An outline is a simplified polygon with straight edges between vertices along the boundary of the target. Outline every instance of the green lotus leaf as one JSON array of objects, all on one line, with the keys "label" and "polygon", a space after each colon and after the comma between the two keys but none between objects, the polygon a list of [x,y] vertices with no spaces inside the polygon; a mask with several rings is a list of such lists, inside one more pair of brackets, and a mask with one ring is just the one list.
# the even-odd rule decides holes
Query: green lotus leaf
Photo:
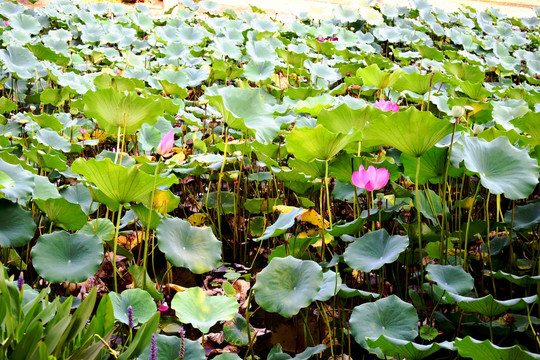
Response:
[{"label": "green lotus leaf", "polygon": [[15,165],[8,163],[2,159],[0,159],[0,171],[10,177],[14,183],[10,182],[13,186],[1,188],[0,191],[6,198],[18,203],[25,204],[25,200],[24,199],[32,193],[34,186],[34,175],[30,172],[26,170],[19,164]]},{"label": "green lotus leaf", "polygon": [[317,123],[322,125],[327,129],[334,133],[341,133],[345,134],[349,133],[351,129],[362,130],[367,122],[372,121],[376,121],[377,118],[385,116],[383,112],[371,106],[366,106],[359,109],[352,109],[348,104],[342,104],[330,110],[324,109],[318,114]]},{"label": "green lotus leaf", "polygon": [[38,199],[42,199],[44,200],[52,198],[61,198],[61,196],[56,185],[51,183],[47,177],[45,176],[34,175],[34,187],[32,193],[34,200]]},{"label": "green lotus leaf", "polygon": [[22,79],[34,78],[38,62],[37,58],[33,55],[31,51],[26,48],[16,45],[9,45],[4,49],[0,50],[0,61],[4,64],[8,71],[15,74]]},{"label": "green lotus leaf", "polygon": [[415,339],[418,334],[418,316],[414,306],[403,301],[393,294],[387,297],[371,303],[365,303],[354,308],[350,320],[350,324],[351,332],[357,343],[369,350],[378,354],[382,354],[380,350],[371,348],[366,341],[367,338],[378,338],[382,335],[400,340],[411,341]]},{"label": "green lotus leaf", "polygon": [[462,61],[455,61],[451,62],[447,60],[444,64],[444,69],[450,74],[455,76],[459,79],[463,81],[468,81],[476,83],[483,82],[485,78],[485,73],[480,67],[468,64]]},{"label": "green lotus leaf", "polygon": [[274,64],[270,61],[265,61],[261,62],[255,61],[250,61],[244,68],[244,75],[249,81],[256,82],[262,81],[268,79],[274,72]]},{"label": "green lotus leaf", "polygon": [[306,98],[305,100],[301,100],[296,103],[294,109],[295,113],[305,113],[309,114],[314,117],[318,116],[319,113],[326,108],[329,108],[334,105],[336,99],[327,94],[322,94],[322,95],[311,97]]},{"label": "green lotus leaf", "polygon": [[227,353],[223,353],[215,357],[214,359],[219,360],[242,360],[242,358],[238,356],[239,355],[235,353],[231,353],[225,352]]},{"label": "green lotus leaf", "polygon": [[78,283],[83,281],[96,273],[103,259],[103,246],[99,238],[93,235],[81,234],[70,234],[64,231],[57,231],[52,233],[43,235],[39,237],[36,244],[31,251],[33,265],[39,275],[48,281],[54,283],[65,282]]},{"label": "green lotus leaf", "polygon": [[350,134],[334,133],[319,125],[314,128],[303,127],[301,128],[294,128],[288,135],[286,139],[287,150],[300,160],[307,162],[317,159],[322,160],[329,160],[356,138],[356,134]]},{"label": "green lotus leaf", "polygon": [[149,293],[141,289],[126,289],[120,294],[113,292],[109,293],[110,298],[113,306],[115,319],[129,326],[128,311],[128,307],[131,306],[133,310],[133,322],[134,326],[147,322],[157,310],[157,306]]},{"label": "green lotus leaf", "polygon": [[60,198],[36,199],[34,201],[38,208],[44,212],[51,222],[61,226],[67,230],[75,231],[80,229],[87,223],[87,215],[82,210],[80,205],[71,203],[61,196]]},{"label": "green lotus leaf", "polygon": [[518,127],[521,130],[528,133],[534,141],[534,145],[540,145],[540,118],[537,113],[530,111],[523,116],[516,119],[509,121],[514,125]]},{"label": "green lotus leaf", "polygon": [[59,53],[48,47],[42,44],[38,43],[32,45],[28,44],[27,47],[38,59],[42,60],[46,60],[61,66],[69,64],[70,58]]},{"label": "green lotus leaf", "polygon": [[171,307],[176,313],[181,322],[185,323],[189,323],[198,328],[204,333],[208,333],[210,328],[219,321],[223,321],[232,320],[239,309],[238,303],[234,297],[218,296],[208,296],[200,287],[194,287],[182,292],[176,293],[171,302]]},{"label": "green lotus leaf", "polygon": [[200,228],[192,225],[187,221],[176,218],[163,218],[157,227],[158,247],[164,253],[166,257],[174,266],[185,267],[197,274],[201,274],[219,266],[221,259],[221,243],[215,236],[210,228]]},{"label": "green lotus leaf", "polygon": [[36,225],[33,219],[31,212],[24,210],[17,204],[5,199],[0,199],[0,247],[4,248],[11,247],[17,247],[25,245],[33,238],[36,229]]},{"label": "green lotus leaf", "polygon": [[444,265],[434,264],[429,264],[426,268],[429,279],[437,283],[438,286],[449,292],[457,294],[465,294],[471,291],[474,286],[474,280],[470,274],[464,271],[461,266]]},{"label": "green lotus leaf", "polygon": [[273,258],[267,267],[257,274],[256,282],[253,288],[256,302],[265,310],[271,312],[276,312],[285,317],[289,318],[298,313],[301,309],[310,305],[318,294],[323,282],[323,275],[321,267],[316,263],[310,260],[300,260],[290,256],[283,258]]},{"label": "green lotus leaf", "polygon": [[114,164],[110,159],[98,160],[92,159],[86,160],[79,158],[73,162],[71,170],[76,173],[82,174],[88,181],[96,185],[107,197],[116,202],[122,204],[139,201],[144,202],[148,200],[148,196],[155,187],[166,186],[170,186],[178,181],[174,175],[167,177],[163,177],[159,175],[154,180],[154,176],[147,174],[140,170],[135,166],[125,167],[119,164]]},{"label": "green lotus leaf", "polygon": [[294,358],[286,353],[283,353],[281,345],[277,343],[270,351],[266,360],[307,360],[311,358],[315,355],[319,354],[325,350],[326,350],[326,345],[322,344],[318,345],[314,347],[308,347],[301,353],[297,354]]},{"label": "green lotus leaf", "polygon": [[420,111],[413,107],[405,111],[401,111],[379,119],[366,125],[364,129],[363,146],[391,145],[406,154],[415,157],[419,157],[428,151],[447,134],[449,133],[452,125],[450,122],[436,118],[431,112]]},{"label": "green lotus leaf", "polygon": [[342,280],[338,273],[336,277],[336,273],[330,270],[323,273],[323,283],[320,290],[314,300],[321,301],[326,301],[339,293],[342,284]]},{"label": "green lotus leaf", "polygon": [[61,195],[67,200],[72,203],[80,205],[80,206],[85,214],[91,214],[97,210],[98,204],[92,201],[90,192],[87,187],[79,183],[74,186],[70,186],[66,188],[61,190]]},{"label": "green lotus leaf", "polygon": [[483,82],[474,83],[467,81],[462,81],[458,83],[460,88],[463,93],[464,93],[470,98],[474,100],[483,100],[492,95],[492,92],[484,88]]},{"label": "green lotus leaf", "polygon": [[[169,336],[160,334],[156,334],[156,343],[158,350],[156,360],[165,360],[178,359],[178,357],[181,347],[182,340],[176,336]],[[199,342],[187,339],[184,339],[184,355],[183,360],[206,360],[205,351]],[[137,359],[140,360],[146,360],[150,359],[150,343]]]},{"label": "green lotus leaf", "polygon": [[156,123],[159,116],[163,114],[163,108],[160,102],[147,98],[142,97],[133,92],[122,92],[111,88],[93,91],[89,91],[85,93],[82,99],[84,106],[84,113],[89,117],[95,118],[101,128],[112,134],[117,134],[119,130],[128,134],[132,134],[139,130],[143,123],[151,125]]},{"label": "green lotus leaf", "polygon": [[537,302],[537,295],[521,298],[517,298],[506,300],[497,300],[490,294],[481,298],[473,298],[451,293],[450,295],[457,303],[460,308],[467,312],[476,312],[489,317],[496,316],[510,309],[515,310],[523,310],[529,305]]},{"label": "green lotus leaf", "polygon": [[[239,314],[235,314],[233,319],[230,321],[225,321],[223,327],[223,331],[224,339],[228,342],[234,345],[240,346],[244,346],[249,344],[248,330],[248,325],[246,320],[243,316]],[[250,333],[251,338],[254,338],[256,333],[254,328],[249,324]]]},{"label": "green lotus leaf", "polygon": [[374,86],[378,89],[385,89],[392,86],[398,80],[402,73],[400,70],[396,71],[392,73],[385,71],[381,70],[377,64],[372,64],[364,68],[357,69],[356,75],[362,79],[364,85],[369,86]]},{"label": "green lotus leaf", "polygon": [[281,235],[286,232],[289,228],[293,226],[295,221],[295,218],[299,215],[304,211],[302,208],[294,209],[287,213],[281,213],[275,223],[267,228],[262,236],[252,240],[259,241],[274,237]]},{"label": "green lotus leaf", "polygon": [[[441,198],[432,190],[429,189],[425,190],[419,191],[419,205],[420,211],[427,219],[431,220],[434,225],[439,225],[438,216],[442,215],[443,213],[442,203]],[[449,216],[449,211],[447,207],[445,207],[445,211]],[[416,198],[416,195],[413,196]]]},{"label": "green lotus leaf", "polygon": [[512,216],[514,229],[519,231],[524,230],[532,230],[540,221],[540,202],[532,202],[522,206],[515,206],[514,213],[513,215],[511,210],[509,210],[505,213],[504,218],[505,222],[509,225],[513,224],[512,223]]},{"label": "green lotus leaf", "polygon": [[521,287],[529,287],[536,284],[540,282],[540,276],[532,276],[526,275],[520,276],[507,273],[502,271],[501,269],[496,272],[491,272],[494,278],[499,279],[505,279]]},{"label": "green lotus leaf", "polygon": [[83,234],[94,235],[98,237],[102,242],[106,242],[112,240],[114,236],[115,232],[115,227],[113,223],[108,219],[102,218],[98,218],[86,223],[77,233]]},{"label": "green lotus leaf", "polygon": [[243,89],[229,86],[224,88],[211,87],[207,88],[205,94],[212,106],[216,107],[223,116],[224,121],[231,127],[238,130],[249,131],[255,136],[256,140],[262,143],[270,143],[277,135],[281,125],[275,121],[273,116],[273,112],[267,104],[263,100],[259,91],[250,89]]},{"label": "green lotus leaf", "polygon": [[518,149],[511,145],[509,141],[506,137],[500,137],[490,142],[474,137],[461,137],[463,145],[462,157],[468,170],[478,173],[480,176],[481,184],[493,194],[499,194],[503,193],[508,199],[515,200],[525,198],[533,192],[538,182],[539,167],[536,160],[531,158],[525,149]]},{"label": "green lotus leaf", "polygon": [[19,14],[9,18],[9,25],[14,29],[18,29],[27,32],[31,34],[37,34],[41,31],[42,27],[40,23],[37,18],[29,15],[19,13]]},{"label": "green lotus leaf", "polygon": [[[528,115],[531,112],[526,101],[522,100],[512,100],[500,101],[492,101],[493,109],[492,115],[495,122],[506,130],[510,130],[515,129],[512,120],[518,118],[524,118],[527,125],[521,130],[525,131],[529,128],[533,127],[535,123],[539,122],[535,119],[530,119],[535,117],[535,113]],[[538,134],[539,130],[534,128],[531,133]],[[523,122],[517,122],[523,124]]]},{"label": "green lotus leaf", "polygon": [[423,95],[429,92],[435,85],[443,80],[443,76],[439,73],[424,74],[420,74],[416,72],[407,74],[403,72],[393,86],[393,89],[399,92],[405,91],[406,90],[411,91],[417,94]]},{"label": "green lotus leaf", "polygon": [[394,262],[399,256],[409,245],[409,240],[407,236],[395,235],[391,237],[385,229],[369,232],[360,238],[355,238],[345,235],[355,241],[348,246],[343,255],[346,263],[353,268],[367,272],[381,268],[384,264]]},{"label": "green lotus leaf", "polygon": [[493,359],[508,360],[525,360],[540,359],[540,355],[523,350],[517,345],[510,347],[502,347],[495,345],[488,340],[483,341],[474,339],[468,336],[462,339],[456,338],[454,344],[457,349],[460,356],[477,360],[489,360]]},{"label": "green lotus leaf", "polygon": [[379,348],[385,356],[397,358],[402,357],[407,359],[416,360],[422,359],[429,356],[442,349],[455,350],[452,343],[447,341],[440,343],[432,343],[428,345],[424,345],[415,343],[414,342],[390,337],[383,334],[378,339],[373,337],[366,339],[367,344],[372,348]]},{"label": "green lotus leaf", "polygon": [[[443,181],[444,175],[446,168],[446,161],[448,152],[447,148],[432,147],[420,157],[420,171],[418,180],[416,178],[417,158],[403,153],[401,155],[400,160],[404,168],[403,174],[413,181],[418,182],[418,184],[423,185],[429,181],[433,183],[439,183]],[[450,174],[455,173],[455,169]]]},{"label": "green lotus leaf", "polygon": [[3,172],[0,172],[0,189],[5,188],[10,188],[15,186],[15,181],[14,183],[13,179]]}]

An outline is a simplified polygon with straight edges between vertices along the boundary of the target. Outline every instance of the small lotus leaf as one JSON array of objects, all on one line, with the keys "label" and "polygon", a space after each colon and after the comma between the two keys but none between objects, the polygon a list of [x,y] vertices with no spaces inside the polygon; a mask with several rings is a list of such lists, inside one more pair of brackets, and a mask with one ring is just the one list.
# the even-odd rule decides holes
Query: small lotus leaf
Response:
[{"label": "small lotus leaf", "polygon": [[461,266],[430,264],[426,268],[430,280],[435,281],[439,287],[449,292],[457,294],[465,294],[472,290],[474,286],[474,280],[470,274],[464,271]]},{"label": "small lotus leaf", "polygon": [[[248,329],[248,325],[246,320],[243,316],[239,314],[235,314],[233,320],[225,322],[223,326],[223,331],[224,339],[228,342],[234,345],[244,346],[249,344]],[[252,340],[255,336],[255,329],[250,325],[249,327]]]},{"label": "small lotus leaf", "polygon": [[34,267],[40,276],[48,281],[57,283],[66,281],[74,283],[82,282],[96,273],[103,259],[103,245],[97,236],[82,234],[70,234],[64,231],[57,231],[52,233],[40,236],[36,244],[32,249],[32,259]]},{"label": "small lotus leaf", "polygon": [[157,227],[158,246],[172,264],[181,267],[185,267],[197,274],[201,274],[210,270],[218,266],[221,260],[221,243],[215,236],[210,228],[201,228],[193,226],[187,221],[176,218],[163,218]]},{"label": "small lotus leaf", "polygon": [[129,326],[128,307],[131,306],[133,310],[133,322],[134,326],[147,322],[157,310],[157,306],[149,293],[141,289],[126,289],[120,294],[113,292],[109,293],[110,298],[114,309],[115,319]]},{"label": "small lotus leaf", "polygon": [[532,230],[536,225],[540,223],[540,202],[533,202],[528,204],[520,206],[515,206],[514,213],[513,215],[511,210],[509,210],[505,213],[504,218],[505,222],[509,225],[513,224],[512,223],[512,215],[513,217],[513,223],[514,229],[519,231],[522,230]]},{"label": "small lotus leaf", "polygon": [[44,212],[51,222],[61,226],[67,230],[75,231],[80,229],[87,223],[87,215],[82,210],[80,205],[69,202],[65,198],[61,197],[59,198],[50,198],[45,200],[41,199],[35,199],[34,201],[38,208]]},{"label": "small lotus leaf", "polygon": [[391,237],[385,229],[382,229],[366,234],[360,238],[351,238],[355,241],[348,246],[344,253],[344,259],[347,265],[359,270],[367,272],[381,268],[384,264],[394,262],[399,256],[409,245],[409,240],[407,236],[395,235]]},{"label": "small lotus leaf", "polygon": [[176,293],[171,303],[171,307],[176,313],[181,322],[185,323],[189,323],[198,328],[204,333],[207,333],[212,326],[219,321],[223,321],[232,320],[239,309],[238,303],[234,297],[218,296],[208,296],[200,287],[194,287],[182,292]]},{"label": "small lotus leaf", "polygon": [[10,247],[17,247],[25,245],[33,238],[36,228],[37,227],[33,219],[31,212],[24,210],[17,204],[5,199],[0,199],[0,246],[5,248]]},{"label": "small lotus leaf", "polygon": [[267,267],[257,274],[257,278],[254,288],[255,299],[260,306],[267,311],[272,312],[276,312],[285,317],[289,318],[296,314],[303,308],[311,304],[318,294],[323,282],[323,275],[321,267],[315,262],[308,260],[300,260],[290,256],[283,258],[273,258]]},{"label": "small lotus leaf", "polygon": [[378,339],[373,337],[365,339],[368,345],[373,348],[379,348],[385,356],[397,358],[402,357],[408,359],[415,360],[419,360],[429,356],[434,353],[442,349],[454,350],[452,343],[447,341],[440,343],[432,343],[428,345],[424,345],[415,343],[414,342],[390,337],[383,334]]},{"label": "small lotus leaf", "polygon": [[[178,359],[182,341],[178,336],[169,336],[160,334],[156,334],[156,343],[158,350],[156,360],[165,360]],[[187,339],[184,339],[184,355],[183,360],[206,360],[205,351],[199,342]],[[137,359],[140,360],[146,360],[150,359],[150,343]]]},{"label": "small lotus leaf", "polygon": [[366,341],[367,338],[377,338],[383,335],[401,340],[410,341],[414,340],[418,334],[418,316],[414,306],[403,301],[394,295],[376,301],[372,303],[366,303],[355,307],[351,316],[350,323],[351,331],[356,341],[365,348],[380,354],[380,350],[375,350],[369,347]]}]

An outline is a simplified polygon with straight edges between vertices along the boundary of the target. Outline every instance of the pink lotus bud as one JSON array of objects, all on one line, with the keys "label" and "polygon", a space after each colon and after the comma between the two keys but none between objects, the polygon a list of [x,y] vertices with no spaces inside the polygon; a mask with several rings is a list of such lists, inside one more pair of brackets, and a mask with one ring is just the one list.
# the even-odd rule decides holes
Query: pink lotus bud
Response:
[{"label": "pink lotus bud", "polygon": [[6,27],[7,27],[11,26],[9,25],[9,21],[8,20],[4,20],[4,23]]},{"label": "pink lotus bud", "polygon": [[340,39],[337,37],[333,37],[329,40],[333,42],[335,41],[338,41]]},{"label": "pink lotus bud", "polygon": [[374,107],[382,111],[389,111],[394,112],[394,113],[399,111],[399,106],[395,103],[391,101],[387,101],[383,99],[382,99],[375,101]]},{"label": "pink lotus bud", "polygon": [[317,37],[317,40],[320,42],[324,42],[327,40],[323,37]]},{"label": "pink lotus bud", "polygon": [[385,168],[376,168],[371,164],[366,171],[363,166],[364,165],[360,165],[359,171],[353,172],[352,177],[352,183],[359,188],[363,188],[369,191],[377,190],[385,187],[388,182],[389,178],[389,171]]},{"label": "pink lotus bud", "polygon": [[80,134],[84,136],[84,135],[88,133],[88,130],[84,128],[80,128],[79,130]]},{"label": "pink lotus bud", "polygon": [[174,145],[174,131],[170,130],[161,140],[157,148],[157,153],[162,156],[164,157],[168,157],[172,155],[171,151]]},{"label": "pink lotus bud", "polygon": [[169,315],[169,308],[167,304],[165,302],[159,306],[158,309],[160,312],[162,317],[163,316]]}]

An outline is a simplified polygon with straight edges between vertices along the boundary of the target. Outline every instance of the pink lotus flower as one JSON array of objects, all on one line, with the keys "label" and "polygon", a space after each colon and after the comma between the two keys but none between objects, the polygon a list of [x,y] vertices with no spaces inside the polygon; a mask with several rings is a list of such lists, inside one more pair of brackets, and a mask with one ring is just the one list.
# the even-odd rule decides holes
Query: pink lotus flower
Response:
[{"label": "pink lotus flower", "polygon": [[399,111],[399,106],[395,103],[391,101],[387,101],[383,99],[382,99],[375,101],[374,107],[382,111],[389,111],[394,112],[394,113]]},{"label": "pink lotus flower", "polygon": [[161,140],[157,148],[157,153],[160,155],[164,157],[168,157],[172,155],[171,151],[174,145],[174,131],[170,130]]},{"label": "pink lotus flower", "polygon": [[327,40],[323,37],[317,37],[317,40],[320,42],[324,42]]},{"label": "pink lotus flower", "polygon": [[340,40],[339,39],[338,37],[337,37],[333,37],[328,39],[333,42]]},{"label": "pink lotus flower", "polygon": [[388,182],[389,178],[389,171],[385,168],[376,168],[371,164],[366,171],[361,164],[358,171],[353,172],[352,177],[352,183],[359,188],[363,188],[369,191],[377,190],[385,187]]},{"label": "pink lotus flower", "polygon": [[165,302],[159,306],[158,308],[159,312],[160,310],[161,316],[165,316],[169,315],[169,308],[166,302]]},{"label": "pink lotus flower", "polygon": [[9,21],[8,20],[4,20],[4,23],[6,27],[9,27]]}]

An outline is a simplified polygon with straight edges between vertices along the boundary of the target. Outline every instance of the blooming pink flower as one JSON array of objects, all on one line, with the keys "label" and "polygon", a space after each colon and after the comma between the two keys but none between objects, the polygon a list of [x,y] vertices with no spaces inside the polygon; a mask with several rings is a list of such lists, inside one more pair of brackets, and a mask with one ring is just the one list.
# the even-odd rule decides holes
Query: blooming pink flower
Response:
[{"label": "blooming pink flower", "polygon": [[352,177],[352,183],[359,188],[363,188],[369,191],[377,190],[385,187],[388,182],[389,178],[389,171],[385,168],[376,168],[371,164],[366,171],[361,164],[358,171],[353,172]]},{"label": "blooming pink flower", "polygon": [[374,107],[381,110],[382,111],[389,111],[394,112],[394,113],[399,111],[399,106],[395,103],[391,101],[387,101],[383,99],[380,99],[375,102]]},{"label": "blooming pink flower", "polygon": [[157,153],[163,157],[167,157],[172,155],[171,151],[174,145],[174,131],[170,130],[161,140],[157,148]]}]

